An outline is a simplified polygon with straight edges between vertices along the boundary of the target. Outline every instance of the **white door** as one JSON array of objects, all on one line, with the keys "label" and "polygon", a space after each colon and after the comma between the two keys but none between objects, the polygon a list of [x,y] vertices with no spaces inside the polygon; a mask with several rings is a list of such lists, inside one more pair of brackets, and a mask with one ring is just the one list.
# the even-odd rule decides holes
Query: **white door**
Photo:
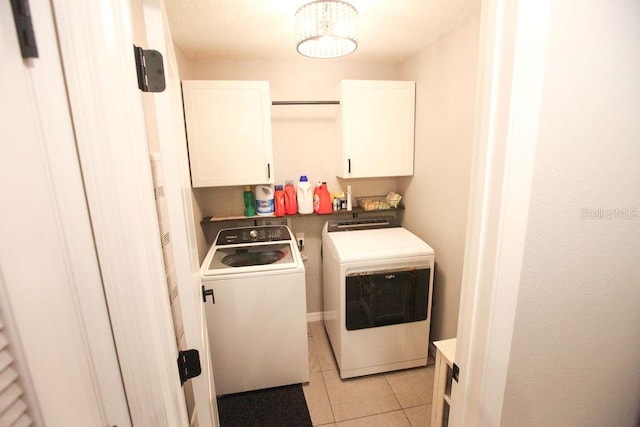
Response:
[{"label": "white door", "polygon": [[[178,324],[179,344],[180,349],[197,349],[200,355],[202,373],[185,384],[185,388],[189,388],[186,401],[190,424],[205,427],[218,425],[216,396],[211,367],[208,338],[199,271],[196,237],[191,200],[191,190],[181,94],[180,81],[164,6],[162,0],[142,0],[142,14],[144,18],[144,35],[146,39],[146,48],[161,51],[164,61],[166,88],[163,92],[142,94],[149,141],[152,150],[160,154],[167,210],[165,219],[171,232],[177,290],[177,297],[171,304],[180,306],[173,309],[174,324]],[[131,1],[134,8],[141,2]],[[141,25],[135,19],[133,25]],[[136,28],[137,37],[141,37]]]},{"label": "white door", "polygon": [[[108,314],[81,176],[50,3],[42,2],[32,6],[31,15],[38,51],[38,58],[22,60],[9,1],[0,4],[0,60],[2,67],[0,82],[0,165],[0,296],[0,323],[4,320],[4,339],[0,339],[0,369],[3,373],[0,388],[0,425],[14,425],[12,419],[28,404],[27,414],[36,426],[132,426],[130,419]],[[20,376],[10,390],[3,387],[16,373]],[[8,366],[9,355],[14,359]]]},{"label": "white door", "polygon": [[[17,52],[16,35],[8,2],[2,9],[1,56],[5,66],[2,76],[2,150],[0,174],[3,183],[0,252],[3,291],[18,335],[26,369],[33,384],[34,417],[64,425],[132,425],[181,426],[189,424],[176,364],[177,352],[166,288],[153,194],[140,92],[137,88],[132,49],[132,9],[128,3],[86,3],[82,9],[72,0],[57,0],[33,5],[31,12],[40,54],[39,59],[23,61]],[[213,393],[200,393],[209,409],[199,412],[201,426],[215,425],[215,408],[211,408]],[[202,320],[187,322],[197,329]],[[194,274],[193,265],[186,263],[186,270]],[[202,352],[206,373],[207,351]],[[70,410],[69,400],[79,403]],[[207,424],[207,412],[213,420]]]},{"label": "white door", "polygon": [[145,125],[142,96],[138,88],[133,51],[133,21],[140,22],[143,18],[132,14],[136,10],[130,2],[86,2],[81,9],[73,0],[53,0],[57,34],[65,73],[68,101],[71,111],[84,186],[109,312],[129,408],[133,425],[174,426],[187,426],[189,422],[176,362],[178,356],[159,231],[159,224],[154,198],[147,131]]}]

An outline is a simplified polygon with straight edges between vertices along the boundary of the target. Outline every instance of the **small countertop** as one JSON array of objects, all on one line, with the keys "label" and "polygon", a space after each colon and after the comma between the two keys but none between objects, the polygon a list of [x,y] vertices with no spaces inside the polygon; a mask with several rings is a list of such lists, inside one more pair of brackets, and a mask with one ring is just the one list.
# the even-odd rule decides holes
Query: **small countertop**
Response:
[{"label": "small countertop", "polygon": [[456,346],[456,337],[451,339],[437,341],[433,343],[436,347],[442,354],[449,363],[449,364],[453,363],[455,358]]}]

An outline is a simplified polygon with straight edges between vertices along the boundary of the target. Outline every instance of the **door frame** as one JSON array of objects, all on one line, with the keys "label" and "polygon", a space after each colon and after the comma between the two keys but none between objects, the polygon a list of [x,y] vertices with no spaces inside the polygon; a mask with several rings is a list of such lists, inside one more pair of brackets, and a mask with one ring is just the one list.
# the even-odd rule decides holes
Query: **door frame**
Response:
[{"label": "door frame", "polygon": [[[88,2],[80,6],[69,0],[52,0],[54,7],[86,190],[111,318],[133,422],[177,426],[188,423],[173,356],[176,351],[159,241],[142,108],[132,61],[131,12],[127,0],[114,1],[107,4]],[[535,137],[549,15],[549,0],[541,2],[485,0],[482,6],[478,96],[472,177],[456,360],[461,369],[460,382],[453,387],[452,424],[499,425],[518,290],[532,173],[535,157]]]},{"label": "door frame", "polygon": [[133,425],[188,426],[185,402],[177,369],[177,349],[167,289],[155,204],[143,110],[133,58],[132,8],[127,0],[105,2],[83,2],[81,6],[73,0],[52,0],[78,151],[97,253],[123,380]]},{"label": "door frame", "polygon": [[216,397],[206,325],[206,313],[202,298],[199,260],[197,250],[196,226],[193,220],[192,193],[180,78],[163,0],[142,0],[142,5],[147,47],[158,50],[163,54],[166,85],[164,92],[144,95],[151,98],[145,105],[145,109],[153,107],[147,119],[147,126],[152,125],[157,131],[157,143],[162,165],[163,184],[167,208],[167,213],[175,264],[175,270],[183,332],[183,345],[188,349],[194,349],[199,352],[201,365],[201,374],[189,381],[193,391],[193,414],[188,414],[190,424],[202,427],[215,427],[219,425]]},{"label": "door frame", "polygon": [[537,1],[517,0],[483,0],[479,48],[477,101],[467,228],[455,362],[460,369],[459,382],[453,382],[450,422],[453,426],[475,425],[500,426],[520,282],[535,156],[541,93],[543,85],[550,14],[550,0]]}]

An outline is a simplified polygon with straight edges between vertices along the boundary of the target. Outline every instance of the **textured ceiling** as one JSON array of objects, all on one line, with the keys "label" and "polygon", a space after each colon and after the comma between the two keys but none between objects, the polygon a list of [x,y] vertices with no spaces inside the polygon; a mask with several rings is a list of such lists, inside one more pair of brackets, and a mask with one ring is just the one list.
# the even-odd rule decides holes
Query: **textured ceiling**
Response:
[{"label": "textured ceiling", "polygon": [[[298,7],[309,2],[304,0],[166,0],[166,4],[171,32],[175,43],[189,58],[201,60],[292,60],[304,58],[296,52],[294,40],[293,17]],[[359,34],[358,47],[355,53],[331,61],[350,61],[370,63],[398,64],[410,57],[479,11],[481,0],[351,0],[351,4],[355,6],[359,14]]]}]

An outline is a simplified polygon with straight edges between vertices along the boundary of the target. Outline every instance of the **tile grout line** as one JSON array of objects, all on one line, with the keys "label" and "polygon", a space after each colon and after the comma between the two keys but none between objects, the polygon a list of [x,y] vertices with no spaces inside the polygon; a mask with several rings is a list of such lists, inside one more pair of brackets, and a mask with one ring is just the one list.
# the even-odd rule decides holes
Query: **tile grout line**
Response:
[{"label": "tile grout line", "polygon": [[328,392],[327,383],[324,372],[336,369],[339,377],[339,370],[337,361],[327,333],[324,326],[323,321],[321,324],[323,334],[327,341],[329,345],[332,358],[334,363],[334,367],[326,370],[322,368],[321,363],[320,365],[323,381],[325,391],[331,412],[334,424],[337,424],[336,418],[331,399]]},{"label": "tile grout line", "polygon": [[322,370],[321,369],[321,374],[322,376],[324,389],[325,391],[331,412],[333,423],[335,424],[337,423],[330,396],[329,395],[325,377],[324,372],[326,371]]},{"label": "tile grout line", "polygon": [[[334,424],[346,422],[355,420],[368,418],[386,414],[401,411],[399,412],[403,412],[403,414],[409,423],[409,425],[412,425],[406,414],[405,412],[404,414],[404,408],[399,408],[401,409],[395,409],[377,413],[373,414],[360,416],[352,418],[348,418],[340,421],[334,421]],[[322,426],[321,424],[320,426],[316,426],[318,427]]]},{"label": "tile grout line", "polygon": [[[323,381],[323,386],[331,412],[332,420],[332,424],[336,424],[335,415],[331,401],[328,391],[326,383],[326,379],[324,373],[325,371],[322,366],[319,355],[317,352],[317,347],[314,345],[313,349],[318,362],[318,365],[320,369],[320,373]],[[320,325],[322,326],[322,333],[326,335],[326,333],[324,330],[324,325]],[[315,340],[313,344],[316,344]],[[328,423],[323,424],[325,425]],[[333,357],[333,352],[332,355]]]},{"label": "tile grout line", "polygon": [[405,411],[405,409],[402,405],[391,384],[386,374],[385,373],[384,378],[399,406],[402,413],[409,425],[412,426],[411,420],[409,418]]},{"label": "tile grout line", "polygon": [[400,409],[404,409],[391,384],[388,379],[386,372],[384,375],[384,378],[392,393],[397,402]]}]

